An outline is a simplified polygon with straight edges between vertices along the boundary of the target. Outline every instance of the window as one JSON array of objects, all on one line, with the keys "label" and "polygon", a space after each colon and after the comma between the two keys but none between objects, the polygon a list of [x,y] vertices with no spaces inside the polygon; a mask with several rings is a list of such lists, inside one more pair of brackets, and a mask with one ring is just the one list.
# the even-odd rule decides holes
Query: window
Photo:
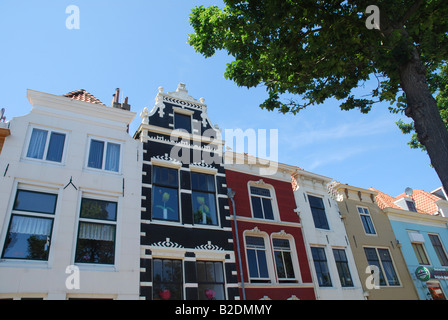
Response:
[{"label": "window", "polygon": [[152,215],[153,219],[158,219],[172,221],[179,221],[178,188],[178,171],[179,170],[165,167],[153,166],[152,177],[153,191],[152,204],[153,202]]},{"label": "window", "polygon": [[214,225],[218,225],[216,206],[215,199],[215,179],[214,175],[191,172],[192,200],[193,218],[194,224]]},{"label": "window", "polygon": [[33,128],[30,139],[26,156],[28,158],[44,160],[54,162],[61,162],[65,143],[65,139],[66,135],[63,133],[45,130],[41,129]]},{"label": "window", "polygon": [[445,294],[444,294],[439,282],[431,281],[432,282],[427,282],[427,287],[432,299],[435,300],[446,300]]},{"label": "window", "polygon": [[390,253],[388,249],[380,248],[364,248],[367,260],[369,265],[373,265],[378,268],[379,276],[379,284],[382,286],[399,286],[400,284],[393,263]]},{"label": "window", "polygon": [[75,258],[75,262],[81,263],[104,264],[114,264],[115,250],[116,221],[117,219],[117,203],[113,202],[86,198],[83,198],[81,202],[81,208],[77,244]]},{"label": "window", "polygon": [[116,143],[109,142],[93,139],[91,138],[88,158],[88,162],[87,166],[90,168],[109,171],[114,172],[119,172],[120,168],[120,153],[121,145]]},{"label": "window", "polygon": [[375,228],[374,228],[368,208],[362,207],[357,207],[358,211],[358,212],[360,215],[363,226],[366,234],[376,234]]},{"label": "window", "polygon": [[182,260],[162,259],[153,259],[153,300],[182,300],[183,283],[182,272]]},{"label": "window", "polygon": [[349,268],[347,257],[344,249],[333,249],[333,252],[341,284],[342,287],[353,287],[353,280],[352,280]]},{"label": "window", "polygon": [[296,282],[296,280],[292,261],[290,243],[289,239],[275,239],[275,238],[271,241],[273,242],[274,256],[276,265],[277,275],[280,282]]},{"label": "window", "polygon": [[251,282],[270,282],[266,257],[266,251],[264,239],[263,237],[246,236],[246,246],[247,258],[249,269],[249,275]]},{"label": "window", "polygon": [[6,239],[2,256],[4,258],[38,260],[48,260],[53,222],[53,217],[55,213],[57,199],[57,195],[53,194],[24,190],[17,190],[16,196]]},{"label": "window", "polygon": [[252,186],[250,186],[251,201],[253,217],[261,219],[274,220],[274,216],[273,209],[271,192],[269,189]]},{"label": "window", "polygon": [[322,287],[331,287],[332,285],[330,274],[328,267],[327,261],[324,248],[315,247],[311,247],[312,255],[319,286]]},{"label": "window", "polygon": [[176,112],[174,112],[174,129],[181,129],[186,131],[189,133],[191,133],[192,132],[191,127],[191,116]]},{"label": "window", "polygon": [[409,210],[410,211],[417,212],[417,211],[414,201],[410,200],[405,200],[408,208]]},{"label": "window", "polygon": [[422,243],[412,243],[412,246],[413,248],[419,264],[424,265],[429,265],[430,263],[425,251],[424,246]]},{"label": "window", "polygon": [[222,262],[202,261],[197,261],[198,290],[199,300],[225,300],[224,287],[224,279],[223,266]]},{"label": "window", "polygon": [[313,218],[314,222],[316,228],[325,229],[329,230],[329,225],[326,217],[325,208],[323,201],[323,199],[319,197],[308,195],[308,197]]},{"label": "window", "polygon": [[438,235],[436,234],[429,234],[429,237],[436,253],[442,266],[448,266],[448,259],[446,255],[445,251]]}]

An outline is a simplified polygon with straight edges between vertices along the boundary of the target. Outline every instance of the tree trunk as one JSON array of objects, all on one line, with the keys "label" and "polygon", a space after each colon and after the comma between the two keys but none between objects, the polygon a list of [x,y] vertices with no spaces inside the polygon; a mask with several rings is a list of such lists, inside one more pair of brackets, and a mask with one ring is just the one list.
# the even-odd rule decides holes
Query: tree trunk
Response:
[{"label": "tree trunk", "polygon": [[430,91],[426,79],[426,71],[424,66],[416,49],[414,49],[410,59],[400,67],[400,83],[402,88],[406,94],[407,106],[404,114],[413,119],[415,128],[419,142],[425,146],[433,166],[441,181],[446,192],[448,192],[448,132],[443,122],[435,100]]}]

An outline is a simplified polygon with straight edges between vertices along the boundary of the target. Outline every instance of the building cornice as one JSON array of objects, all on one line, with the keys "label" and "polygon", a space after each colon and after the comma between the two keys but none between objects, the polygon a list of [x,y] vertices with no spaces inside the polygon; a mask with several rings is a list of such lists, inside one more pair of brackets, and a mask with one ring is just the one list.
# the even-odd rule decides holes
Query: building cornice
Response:
[{"label": "building cornice", "polygon": [[68,117],[87,120],[100,123],[107,123],[110,125],[125,127],[130,124],[135,117],[137,113],[120,109],[92,103],[75,100],[62,96],[27,89],[27,97],[33,108],[32,112],[50,113],[54,115],[58,115]]},{"label": "building cornice", "polygon": [[414,223],[422,222],[432,224],[441,225],[446,228],[447,227],[448,219],[447,217],[419,213],[393,208],[387,207],[382,210],[390,219],[403,221],[404,220]]}]

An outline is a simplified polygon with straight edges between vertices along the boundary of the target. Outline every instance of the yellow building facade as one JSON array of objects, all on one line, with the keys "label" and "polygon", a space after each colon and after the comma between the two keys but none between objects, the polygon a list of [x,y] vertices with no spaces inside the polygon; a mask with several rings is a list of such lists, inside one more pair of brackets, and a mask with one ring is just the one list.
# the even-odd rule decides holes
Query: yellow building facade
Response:
[{"label": "yellow building facade", "polygon": [[376,191],[333,182],[330,190],[337,199],[340,212],[350,244],[363,288],[365,298],[369,300],[418,300],[418,296],[398,243],[388,218],[378,206],[375,201]]}]

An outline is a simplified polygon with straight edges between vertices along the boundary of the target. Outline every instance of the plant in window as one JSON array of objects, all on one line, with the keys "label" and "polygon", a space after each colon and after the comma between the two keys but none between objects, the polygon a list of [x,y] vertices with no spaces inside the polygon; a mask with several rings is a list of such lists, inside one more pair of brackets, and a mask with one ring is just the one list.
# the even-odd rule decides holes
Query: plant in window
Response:
[{"label": "plant in window", "polygon": [[168,215],[168,211],[169,209],[172,213],[173,212],[175,211],[171,208],[166,206],[166,204],[169,200],[170,196],[169,193],[165,192],[162,194],[162,198],[163,206],[159,205],[156,205],[156,207],[162,209],[163,213],[163,219],[167,219]]},{"label": "plant in window", "polygon": [[206,224],[212,224],[212,220],[209,216],[208,214],[210,211],[209,207],[207,206],[205,202],[205,198],[203,197],[198,196],[196,198],[199,205],[198,209],[195,213],[195,221],[199,223]]},{"label": "plant in window", "polygon": [[170,290],[166,289],[164,290],[163,290],[159,292],[159,296],[164,300],[169,300],[171,296],[171,294]]},{"label": "plant in window", "polygon": [[206,289],[205,292],[205,296],[210,300],[214,300],[215,298],[216,291],[215,291],[211,289]]}]

